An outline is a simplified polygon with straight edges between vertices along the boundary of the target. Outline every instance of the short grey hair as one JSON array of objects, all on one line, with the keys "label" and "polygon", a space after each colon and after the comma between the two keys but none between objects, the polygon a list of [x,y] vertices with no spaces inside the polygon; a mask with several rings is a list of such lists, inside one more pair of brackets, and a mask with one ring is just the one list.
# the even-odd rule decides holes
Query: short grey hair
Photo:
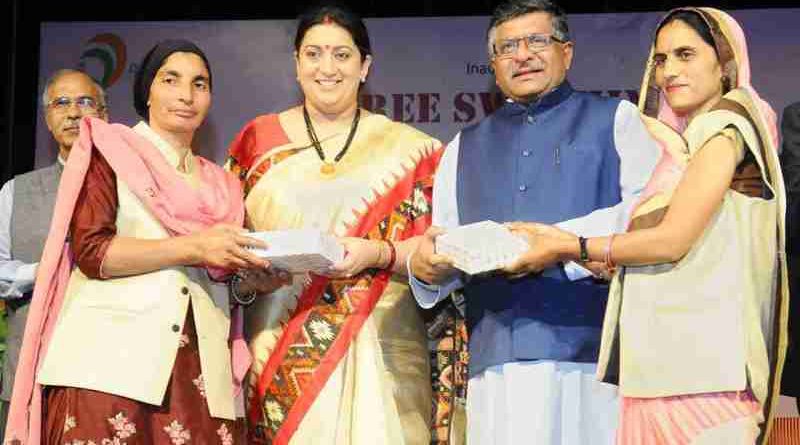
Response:
[{"label": "short grey hair", "polygon": [[104,88],[93,78],[87,73],[83,71],[74,69],[59,69],[51,74],[46,81],[42,93],[42,97],[43,111],[46,112],[49,99],[48,95],[50,87],[61,78],[67,75],[78,74],[83,75],[91,81],[97,92],[99,100],[99,105],[105,109],[107,106],[107,96]]},{"label": "short grey hair", "polygon": [[545,13],[550,14],[552,22],[552,35],[557,39],[564,42],[570,41],[570,37],[566,14],[560,6],[549,0],[507,0],[495,7],[487,32],[487,47],[489,58],[492,59],[495,53],[494,46],[497,27],[506,22],[521,16],[533,13]]}]

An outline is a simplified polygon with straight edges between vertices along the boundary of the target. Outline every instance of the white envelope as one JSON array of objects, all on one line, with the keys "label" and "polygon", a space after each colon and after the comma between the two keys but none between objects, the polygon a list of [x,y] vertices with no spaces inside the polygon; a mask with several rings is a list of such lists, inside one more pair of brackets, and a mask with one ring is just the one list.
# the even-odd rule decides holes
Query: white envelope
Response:
[{"label": "white envelope", "polygon": [[444,234],[437,236],[435,246],[436,252],[449,257],[453,260],[455,267],[471,275],[497,270],[511,263],[530,248],[526,240],[513,234],[504,226],[493,221],[489,220],[449,229]]},{"label": "white envelope", "polygon": [[323,273],[331,266],[343,260],[345,252],[343,247],[334,236],[314,229],[292,229],[288,230],[253,232],[247,233],[247,236],[261,240],[267,244],[268,249],[254,248],[248,248],[252,253],[269,261],[273,267],[293,273],[304,273],[308,272]]}]

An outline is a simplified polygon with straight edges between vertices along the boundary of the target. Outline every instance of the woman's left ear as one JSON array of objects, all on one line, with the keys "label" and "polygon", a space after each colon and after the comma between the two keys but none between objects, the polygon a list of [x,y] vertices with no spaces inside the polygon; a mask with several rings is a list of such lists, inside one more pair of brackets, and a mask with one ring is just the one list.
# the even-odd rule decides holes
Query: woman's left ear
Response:
[{"label": "woman's left ear", "polygon": [[367,55],[365,58],[364,62],[362,63],[361,72],[361,76],[360,80],[362,84],[365,82],[369,72],[369,70],[371,66],[372,60],[373,60],[371,55]]}]

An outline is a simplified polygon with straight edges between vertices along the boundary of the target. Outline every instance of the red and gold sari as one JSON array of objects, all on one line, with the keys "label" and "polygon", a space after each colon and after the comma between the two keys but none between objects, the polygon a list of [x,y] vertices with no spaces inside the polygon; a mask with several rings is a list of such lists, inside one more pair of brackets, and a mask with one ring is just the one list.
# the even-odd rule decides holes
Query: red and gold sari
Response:
[{"label": "red and gold sari", "polygon": [[[295,276],[292,284],[257,302],[246,311],[246,332],[254,359],[248,390],[248,414],[250,443],[403,444],[428,444],[430,437],[431,395],[427,345],[421,316],[404,277],[395,277],[389,271],[369,269],[349,279],[333,280],[319,276]],[[322,163],[306,137],[302,119],[290,119],[291,111],[276,115],[260,116],[246,125],[231,146],[228,167],[245,182],[248,225],[254,230],[313,228],[339,235],[398,242],[423,233],[430,224],[432,180],[441,152],[441,143],[427,135],[378,115],[363,115],[353,141],[332,174],[320,171]],[[329,137],[321,142],[329,160],[345,145],[346,132]]]}]

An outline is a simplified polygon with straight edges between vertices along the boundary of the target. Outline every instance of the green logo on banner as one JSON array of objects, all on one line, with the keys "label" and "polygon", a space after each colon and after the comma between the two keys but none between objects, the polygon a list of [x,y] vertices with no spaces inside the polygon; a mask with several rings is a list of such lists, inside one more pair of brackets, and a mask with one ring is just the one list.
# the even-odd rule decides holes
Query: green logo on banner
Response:
[{"label": "green logo on banner", "polygon": [[[104,33],[96,36],[88,41],[80,57],[80,67],[89,74],[105,88],[107,88],[116,83],[123,73],[127,63],[126,47],[121,38],[114,34],[108,33]],[[99,74],[94,68],[99,65]]]}]

